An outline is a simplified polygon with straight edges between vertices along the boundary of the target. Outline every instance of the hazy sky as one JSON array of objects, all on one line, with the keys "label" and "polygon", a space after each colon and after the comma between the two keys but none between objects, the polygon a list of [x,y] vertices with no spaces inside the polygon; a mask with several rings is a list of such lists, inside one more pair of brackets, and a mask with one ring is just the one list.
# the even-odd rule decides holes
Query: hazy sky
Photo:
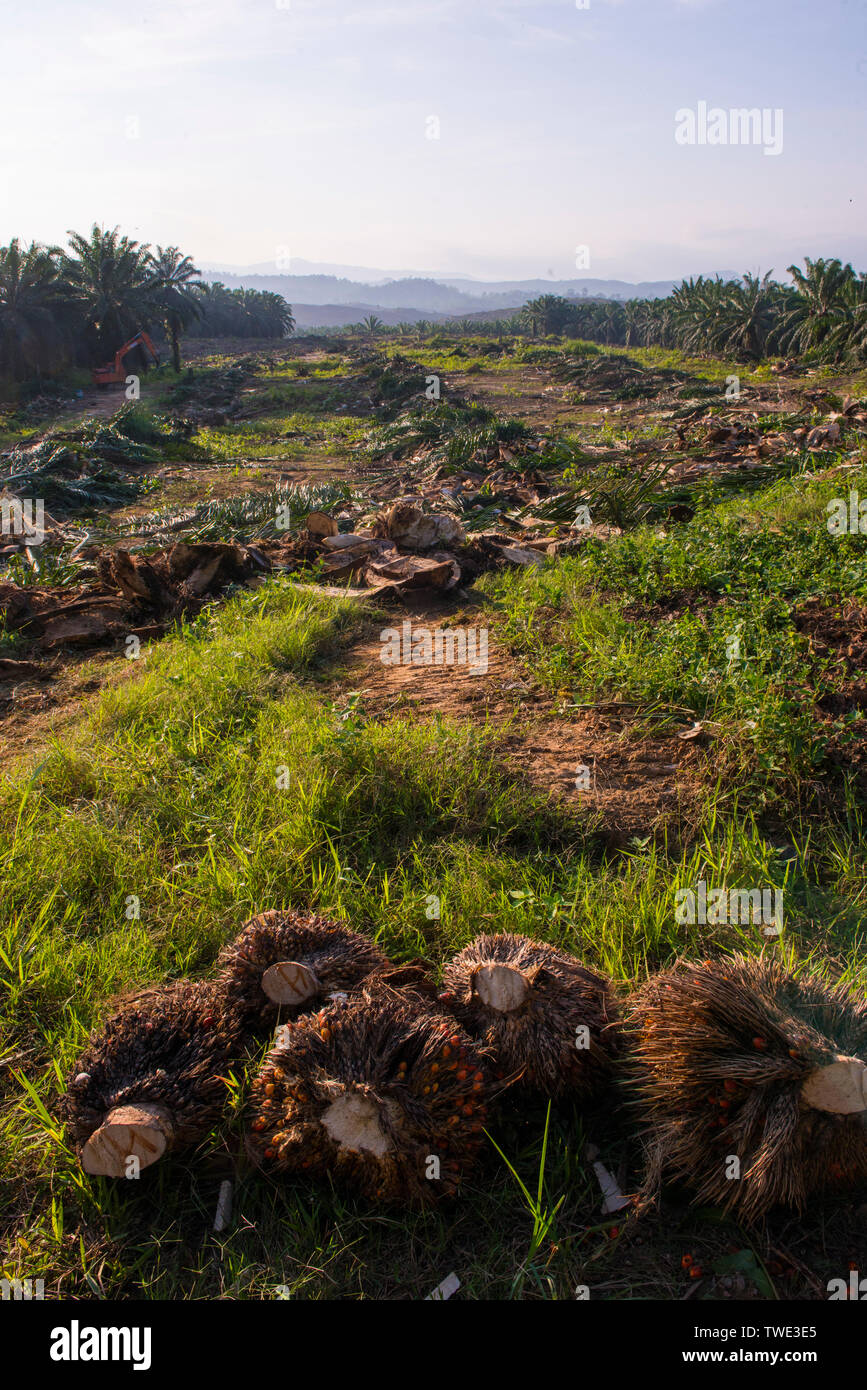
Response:
[{"label": "hazy sky", "polygon": [[[369,266],[463,272],[490,278],[548,275],[659,279],[706,271],[777,270],[806,255],[838,255],[867,270],[867,0],[592,0],[581,9],[575,0],[402,0],[393,4],[314,0],[0,0],[0,243],[15,235],[54,242],[99,220],[148,241],[178,244],[200,262],[246,264],[294,257]],[[675,112],[708,107],[783,109],[783,151],[774,157],[759,144],[681,145],[675,141]],[[575,264],[578,246],[589,247],[589,268]]]}]

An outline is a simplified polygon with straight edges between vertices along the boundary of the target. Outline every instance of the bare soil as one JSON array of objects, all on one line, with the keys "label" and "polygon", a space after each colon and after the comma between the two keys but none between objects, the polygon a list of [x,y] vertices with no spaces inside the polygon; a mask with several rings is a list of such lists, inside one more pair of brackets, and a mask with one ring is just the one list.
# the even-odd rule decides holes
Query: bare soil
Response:
[{"label": "bare soil", "polygon": [[[362,713],[367,717],[428,719],[438,716],[496,728],[517,777],[588,817],[612,845],[667,829],[688,830],[696,805],[703,751],[672,736],[650,738],[636,730],[637,721],[626,712],[600,708],[575,712],[563,711],[563,701],[537,687],[515,659],[488,633],[487,670],[459,663],[436,665],[383,664],[384,641],[367,638],[352,646],[331,695],[358,693]],[[484,611],[440,603],[397,612],[383,626],[398,628],[408,619],[413,633],[484,626]]]}]

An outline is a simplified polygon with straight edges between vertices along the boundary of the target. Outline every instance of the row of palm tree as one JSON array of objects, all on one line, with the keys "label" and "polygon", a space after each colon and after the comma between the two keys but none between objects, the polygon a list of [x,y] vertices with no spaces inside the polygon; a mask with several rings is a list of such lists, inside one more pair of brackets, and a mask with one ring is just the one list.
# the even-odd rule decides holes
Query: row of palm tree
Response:
[{"label": "row of palm tree", "polygon": [[697,354],[720,354],[752,360],[779,354],[805,356],[817,362],[855,365],[867,361],[867,275],[836,259],[806,259],[804,268],[789,266],[792,284],[784,285],[766,276],[745,275],[739,280],[701,277],[684,281],[667,298],[653,299],[575,301],[552,295],[542,296],[523,306],[522,319],[531,335],[567,334],[608,345],[673,347]]},{"label": "row of palm tree", "polygon": [[776,355],[804,356],[818,362],[859,365],[867,359],[867,277],[837,259],[806,260],[804,268],[789,266],[792,283],[785,285],[773,280],[770,273],[760,277],[747,273],[739,280],[701,277],[684,281],[667,298],[622,300],[585,298],[578,300],[547,294],[526,303],[519,314],[499,319],[461,319],[400,325],[390,329],[377,322],[376,331],[405,337],[413,333],[421,340],[432,334],[539,336],[573,336],[609,346],[651,346],[754,360]]},{"label": "row of palm tree", "polygon": [[179,248],[144,245],[118,232],[94,225],[88,237],[71,231],[67,248],[22,243],[16,238],[0,249],[0,375],[17,380],[54,371],[69,362],[92,364],[108,361],[122,344],[142,328],[162,332],[170,343],[174,368],[181,370],[180,338],[185,331],[204,336],[283,337],[295,327],[290,308],[281,295],[251,290],[233,290],[201,282],[199,270]]},{"label": "row of palm tree", "polygon": [[230,289],[220,282],[207,283],[202,281],[192,284],[191,290],[197,304],[198,314],[188,331],[192,337],[282,338],[294,331],[295,321],[289,305],[281,295],[275,292],[244,288]]}]

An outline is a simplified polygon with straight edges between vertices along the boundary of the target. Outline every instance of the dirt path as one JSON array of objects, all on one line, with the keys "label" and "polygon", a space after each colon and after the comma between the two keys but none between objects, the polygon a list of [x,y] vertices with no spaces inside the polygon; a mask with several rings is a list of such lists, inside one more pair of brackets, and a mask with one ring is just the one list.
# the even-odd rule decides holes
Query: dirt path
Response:
[{"label": "dirt path", "polygon": [[[437,665],[383,664],[386,645],[379,636],[363,638],[349,649],[340,670],[326,689],[333,700],[357,693],[363,717],[425,721],[437,716],[495,729],[515,776],[597,822],[604,837],[613,844],[687,824],[697,797],[701,752],[673,737],[647,738],[636,733],[634,722],[599,709],[568,711],[561,700],[535,685],[511,654],[481,627],[482,615],[439,603],[434,607],[419,605],[411,615],[401,609],[389,620],[395,633],[402,633],[405,622],[416,643],[428,631],[434,644],[438,633],[459,640],[462,632],[473,656],[471,630],[476,630],[476,665],[458,660]],[[48,666],[49,678],[0,685],[0,752],[8,771],[15,763],[32,761],[56,738],[75,725],[103,688],[132,677],[135,665],[113,651],[92,652]],[[487,662],[482,665],[482,631],[487,633]]]},{"label": "dirt path", "polygon": [[61,415],[85,418],[111,418],[126,402],[124,384],[86,390],[73,403],[62,408]]},{"label": "dirt path", "polygon": [[448,373],[448,383],[469,398],[505,417],[518,417],[535,429],[572,429],[598,423],[604,418],[601,407],[575,403],[573,390],[566,384],[555,380],[550,372],[534,368],[531,376],[519,370],[464,373],[458,371]]},{"label": "dirt path", "polygon": [[[597,709],[574,711],[564,710],[564,700],[542,690],[480,623],[485,620],[478,611],[467,612],[441,603],[433,607],[418,607],[411,615],[400,611],[390,621],[395,634],[409,628],[401,655],[412,655],[412,643],[424,642],[424,630],[430,633],[435,655],[437,632],[448,654],[446,634],[465,634],[467,660],[436,664],[383,663],[395,639],[366,638],[352,647],[331,696],[358,694],[362,714],[368,717],[425,719],[438,716],[496,727],[516,775],[529,781],[533,787],[597,819],[605,838],[617,843],[689,822],[697,796],[702,753],[693,745],[685,744],[674,736],[649,738],[636,733],[634,721]],[[487,632],[487,660],[484,670],[480,661],[483,630]],[[469,664],[474,650],[478,665]]]},{"label": "dirt path", "polygon": [[95,704],[101,691],[137,675],[138,664],[110,649],[83,653],[71,653],[46,664],[44,679],[0,682],[0,759],[7,774],[14,771],[17,764],[26,769],[43,755],[54,738],[63,740],[65,732],[72,729]]},{"label": "dirt path", "polygon": [[[326,689],[332,700],[357,694],[364,717],[424,721],[438,716],[494,729],[516,777],[598,822],[603,834],[615,844],[689,822],[697,794],[702,751],[672,735],[646,737],[628,710],[607,708],[571,709],[569,695],[552,693],[539,686],[489,627],[483,605],[470,599],[432,598],[421,590],[388,616],[379,632],[369,630],[345,654]],[[44,663],[43,677],[0,682],[0,749],[8,765],[43,749],[52,736],[62,735],[99,690],[130,675],[130,664],[115,650],[62,653]],[[425,641],[424,663],[413,664],[413,655]]]}]

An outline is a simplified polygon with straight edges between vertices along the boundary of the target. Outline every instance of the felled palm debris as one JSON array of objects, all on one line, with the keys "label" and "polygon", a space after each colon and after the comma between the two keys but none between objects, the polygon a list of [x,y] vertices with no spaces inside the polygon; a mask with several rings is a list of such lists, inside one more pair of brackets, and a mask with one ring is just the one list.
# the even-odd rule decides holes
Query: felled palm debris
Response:
[{"label": "felled palm debris", "polygon": [[389,970],[390,962],[371,940],[315,913],[294,909],[264,911],[246,923],[238,937],[220,955],[220,980],[227,1006],[242,1013],[249,1026],[265,1032],[272,1028],[281,1010],[292,1016],[326,1003],[331,995],[352,990],[366,977]]},{"label": "felled palm debris", "polygon": [[241,1010],[227,1009],[221,988],[213,983],[181,981],[144,992],[127,1002],[93,1037],[72,1071],[60,1108],[86,1173],[117,1178],[133,1178],[168,1152],[183,1152],[199,1142],[221,1118],[228,1096],[227,1071],[246,1059],[250,1040]]},{"label": "felled palm debris", "polygon": [[87,563],[94,577],[86,584],[50,586],[0,582],[0,619],[7,632],[19,633],[31,644],[49,650],[66,646],[83,647],[113,645],[130,636],[154,637],[240,584],[254,587],[268,574],[282,572],[329,587],[349,583],[379,601],[399,601],[408,591],[449,592],[497,566],[537,564],[552,543],[528,541],[516,547],[510,534],[492,531],[468,538],[453,516],[424,513],[418,499],[405,499],[389,510],[378,525],[344,533],[317,525],[310,531],[248,543],[176,541],[173,545],[141,554],[123,546],[101,549],[96,543],[77,548],[78,557]]},{"label": "felled palm debris", "polygon": [[287,1026],[283,1043],[272,1050],[254,1084],[249,1112],[248,1153],[268,1173],[286,1173],[332,1181],[377,1202],[427,1204],[455,1194],[482,1148],[492,1085],[484,1056],[456,1023],[417,991],[374,982],[359,997],[301,1017]]},{"label": "felled palm debris", "polygon": [[[284,572],[327,589],[347,585],[382,602],[399,602],[410,592],[447,593],[470,585],[489,568],[539,565],[545,557],[575,550],[590,536],[610,534],[651,515],[685,520],[690,517],[689,485],[717,466],[713,461],[670,464],[624,462],[622,479],[596,469],[586,485],[553,488],[532,459],[542,459],[533,440],[493,444],[484,484],[467,468],[451,471],[445,480],[412,483],[406,473],[358,492],[341,485],[244,500],[243,513],[233,520],[229,503],[219,502],[214,516],[156,520],[158,536],[188,528],[191,537],[145,551],[77,544],[72,553],[91,567],[92,581],[84,586],[39,586],[39,560],[21,537],[10,537],[0,559],[23,555],[34,571],[23,592],[16,584],[0,584],[0,615],[10,633],[18,631],[41,647],[110,645],[129,635],[154,636],[236,585],[257,585],[267,573]],[[791,412],[774,433],[762,428],[755,410],[705,415],[680,425],[705,437],[735,470],[739,485],[761,484],[771,471],[796,467],[804,452],[831,449],[862,432],[867,420],[863,402],[846,399],[818,423]],[[42,441],[22,475],[31,485],[40,468],[50,468],[61,444]],[[64,541],[64,527],[48,513],[49,541]],[[288,529],[275,521],[286,505]],[[250,539],[218,539],[221,529],[233,535]]]},{"label": "felled palm debris", "polygon": [[[128,636],[151,637],[241,585],[257,586],[270,573],[282,573],[327,592],[345,589],[383,604],[458,592],[491,568],[535,565],[646,521],[689,521],[707,482],[746,490],[803,468],[807,456],[819,467],[845,459],[848,445],[857,450],[867,425],[867,403],[821,390],[773,402],[761,385],[746,385],[736,400],[720,399],[720,385],[664,374],[652,387],[666,389],[674,407],[666,413],[678,435],[674,452],[645,441],[628,447],[619,435],[604,446],[533,434],[525,424],[453,399],[406,409],[422,378],[414,364],[381,362],[375,355],[361,366],[388,410],[363,446],[370,468],[354,481],[288,486],[232,498],[215,498],[185,511],[140,518],[102,545],[71,535],[63,510],[91,507],[102,498],[116,501],[112,483],[135,490],[142,482],[133,472],[108,478],[109,459],[133,468],[151,458],[155,439],[181,439],[191,422],[144,420],[124,409],[108,423],[96,421],[6,456],[14,471],[6,479],[9,504],[42,495],[50,482],[58,506],[46,506],[46,545],[40,553],[25,535],[5,535],[0,558],[12,583],[0,584],[0,615],[7,627],[46,649],[113,645]],[[633,385],[644,393],[643,368],[619,355],[602,354],[569,365],[591,384]]]},{"label": "felled palm debris", "polygon": [[687,372],[664,368],[645,368],[636,360],[622,353],[592,352],[569,359],[557,368],[556,375],[580,391],[583,399],[593,402],[638,400],[653,397],[691,382]]},{"label": "felled palm debris", "polygon": [[44,507],[70,513],[92,512],[100,506],[113,506],[134,500],[143,490],[142,482],[121,473],[104,462],[105,453],[82,453],[55,439],[46,437],[35,445],[15,448],[0,457],[0,496],[7,499],[39,500]]},{"label": "felled palm debris", "polygon": [[460,1023],[490,1054],[501,1075],[523,1087],[558,1099],[567,1095],[589,1098],[606,1084],[617,1043],[618,1010],[609,981],[587,970],[574,956],[524,936],[505,933],[480,936],[445,966],[441,1002],[452,1011]]},{"label": "felled palm debris", "polygon": [[133,406],[125,406],[109,420],[88,419],[76,428],[50,431],[34,444],[20,444],[0,454],[0,495],[8,498],[39,499],[46,508],[69,514],[92,512],[99,508],[132,501],[153,485],[141,472],[163,462],[166,445],[184,442],[186,452],[202,452],[188,440],[192,426],[189,421],[139,418]]},{"label": "felled palm debris", "polygon": [[854,990],[805,972],[795,975],[778,960],[735,956],[702,963],[684,962],[650,979],[630,1001],[629,1026],[633,1041],[634,1082],[647,1129],[647,1193],[655,1193],[664,1178],[681,1181],[693,1189],[695,1202],[713,1203],[747,1221],[756,1221],[780,1203],[801,1211],[822,1192],[854,1188],[867,1182],[867,1004]]}]

